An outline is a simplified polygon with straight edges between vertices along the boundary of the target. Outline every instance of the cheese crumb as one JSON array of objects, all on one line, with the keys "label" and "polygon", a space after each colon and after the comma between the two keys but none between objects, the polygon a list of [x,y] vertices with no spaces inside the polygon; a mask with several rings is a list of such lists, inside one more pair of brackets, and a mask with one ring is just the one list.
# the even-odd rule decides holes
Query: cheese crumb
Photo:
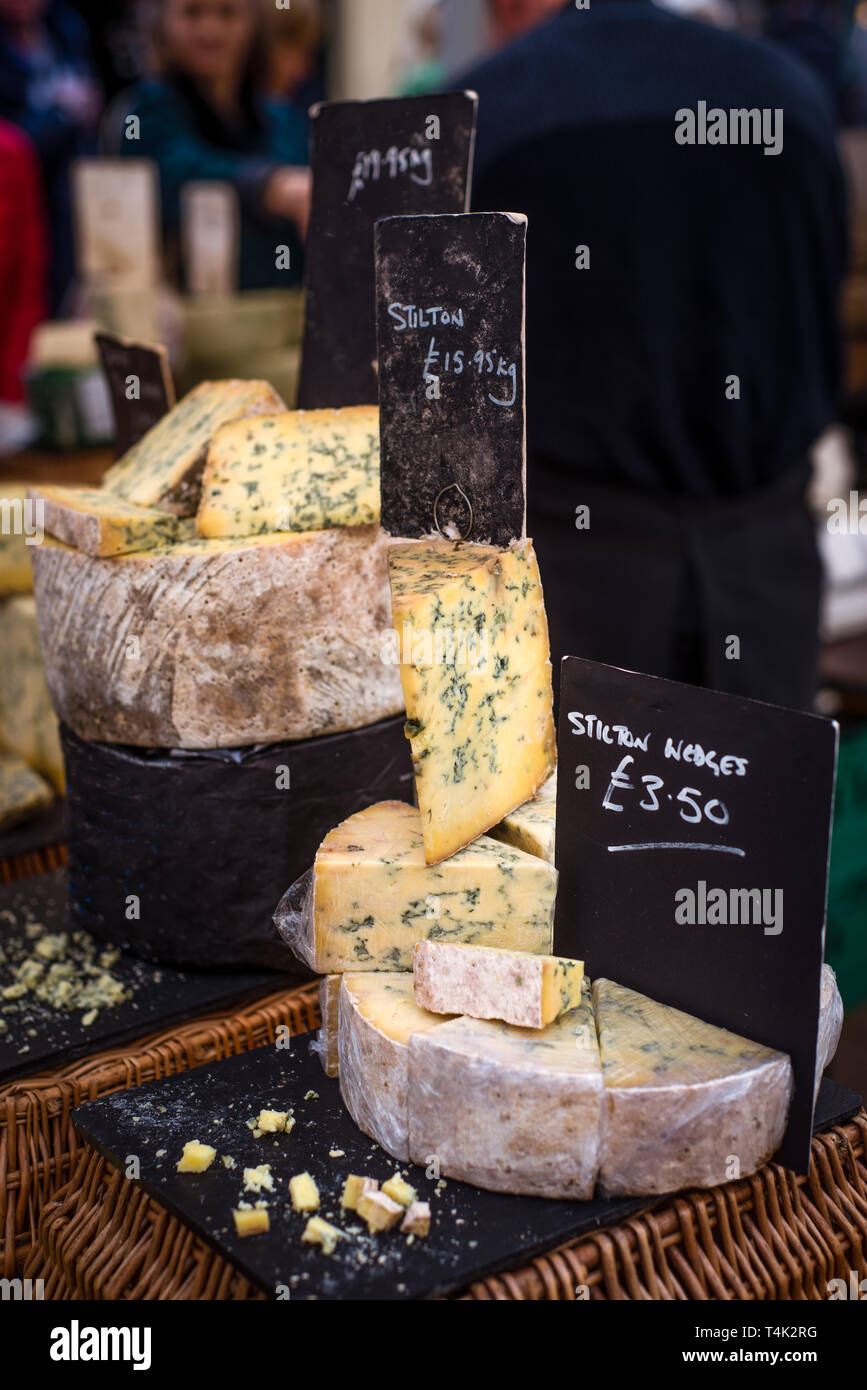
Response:
[{"label": "cheese crumb", "polygon": [[343,1238],[343,1234],[340,1230],[319,1217],[311,1217],[308,1221],[301,1238],[302,1242],[320,1246],[325,1255],[332,1254],[339,1239]]},{"label": "cheese crumb", "polygon": [[429,1234],[431,1213],[428,1202],[413,1201],[406,1212],[401,1225],[401,1231],[408,1234],[410,1241],[415,1235],[425,1237]]},{"label": "cheese crumb", "polygon": [[237,1166],[235,1159],[233,1157],[226,1155],[222,1155],[222,1162],[225,1168],[230,1169],[235,1169]]},{"label": "cheese crumb", "polygon": [[294,1125],[294,1120],[290,1118],[289,1112],[281,1112],[273,1110],[261,1110],[255,1125],[261,1133],[274,1133],[289,1132]]},{"label": "cheese crumb", "polygon": [[351,1174],[346,1178],[341,1198],[341,1206],[348,1210],[357,1211],[360,1198],[366,1193],[371,1193],[378,1190],[379,1183],[373,1179]]},{"label": "cheese crumb", "polygon": [[382,1185],[382,1191],[403,1207],[408,1208],[415,1202],[417,1195],[416,1190],[410,1185],[398,1174],[394,1174],[389,1180]]},{"label": "cheese crumb", "polygon": [[274,1191],[274,1185],[270,1165],[264,1163],[256,1168],[244,1168],[243,1173],[244,1191],[251,1192]]},{"label": "cheese crumb", "polygon": [[269,1211],[262,1209],[239,1208],[232,1211],[236,1232],[239,1237],[245,1237],[256,1234],[267,1232],[270,1227]]},{"label": "cheese crumb", "polygon": [[182,1156],[175,1167],[177,1171],[183,1173],[189,1172],[198,1173],[206,1171],[210,1166],[216,1156],[216,1150],[211,1146],[195,1141],[190,1141],[184,1144]]},{"label": "cheese crumb", "polygon": [[318,1099],[319,1097],[318,1093],[311,1089],[306,1092],[304,1096],[304,1100]]},{"label": "cheese crumb", "polygon": [[358,1213],[366,1222],[370,1233],[393,1228],[404,1214],[404,1208],[381,1191],[363,1194],[359,1200]]},{"label": "cheese crumb", "polygon": [[318,1188],[313,1178],[307,1171],[291,1178],[289,1184],[291,1198],[293,1207],[296,1212],[310,1212],[318,1210],[320,1202]]}]

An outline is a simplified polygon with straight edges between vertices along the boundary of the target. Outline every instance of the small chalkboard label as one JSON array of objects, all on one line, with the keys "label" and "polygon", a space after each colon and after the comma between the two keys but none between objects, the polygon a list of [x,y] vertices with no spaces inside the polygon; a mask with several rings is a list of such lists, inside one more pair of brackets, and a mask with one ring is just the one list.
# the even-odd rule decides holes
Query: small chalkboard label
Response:
[{"label": "small chalkboard label", "polygon": [[176,398],[165,346],[140,343],[97,332],[95,338],[108,382],[114,413],[117,457],[122,456],[174,406]]},{"label": "small chalkboard label", "polygon": [[305,326],[298,402],[301,409],[377,403],[373,236],[376,220],[389,215],[436,212],[464,212],[468,207],[477,100],[475,93],[459,91],[396,99],[323,103],[311,109],[313,186],[311,214],[305,254]]},{"label": "small chalkboard label", "polygon": [[589,977],[605,977],[791,1056],[796,1086],[779,1160],[802,1174],[809,1163],[830,828],[839,728],[829,720],[567,656],[562,665],[557,804],[556,862],[560,873],[555,930],[556,952],[584,959]]},{"label": "small chalkboard label", "polygon": [[464,215],[403,217],[381,220],[376,229],[377,305],[380,387],[382,526],[394,536],[417,537],[439,530],[454,537],[503,545],[525,534],[525,422],[524,345],[526,217],[508,213],[477,213]]}]

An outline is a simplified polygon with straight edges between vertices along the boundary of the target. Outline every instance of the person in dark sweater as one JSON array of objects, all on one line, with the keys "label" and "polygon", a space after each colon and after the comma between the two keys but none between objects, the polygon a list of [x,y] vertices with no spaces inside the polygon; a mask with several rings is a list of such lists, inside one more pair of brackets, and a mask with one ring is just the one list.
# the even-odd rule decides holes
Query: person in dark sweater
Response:
[{"label": "person in dark sweater", "polygon": [[528,215],[527,324],[529,530],[537,542],[550,617],[553,656],[576,655],[794,707],[811,707],[815,686],[820,569],[805,497],[811,444],[835,415],[841,366],[836,307],[846,258],[845,195],[828,102],[818,81],[793,59],[759,42],[674,16],[645,0],[594,0],[587,10],[569,4],[460,79],[480,94],[473,209],[518,211]]},{"label": "person in dark sweater", "polygon": [[[158,17],[158,46],[162,70],[159,79],[145,82],[120,99],[123,116],[139,117],[139,139],[120,138],[119,153],[132,158],[153,158],[159,170],[164,228],[169,243],[176,240],[180,230],[182,189],[187,182],[214,179],[231,184],[238,194],[241,212],[240,289],[283,288],[298,284],[302,277],[302,244],[309,212],[308,123],[305,114],[287,102],[262,96],[261,13],[258,0],[161,0]],[[289,246],[289,266],[277,250]]]}]

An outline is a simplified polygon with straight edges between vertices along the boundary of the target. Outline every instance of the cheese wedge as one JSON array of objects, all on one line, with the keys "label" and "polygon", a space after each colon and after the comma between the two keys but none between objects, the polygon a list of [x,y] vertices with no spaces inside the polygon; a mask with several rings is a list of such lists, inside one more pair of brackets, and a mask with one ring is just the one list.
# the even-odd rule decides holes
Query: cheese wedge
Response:
[{"label": "cheese wedge", "polygon": [[6,831],[35,818],[50,807],[55,797],[52,789],[45,780],[18,758],[0,753],[0,831]]},{"label": "cheese wedge", "polygon": [[584,962],[548,955],[529,955],[523,952],[425,940],[416,944],[413,955],[413,971],[416,1003],[435,1013],[461,1014],[480,1019],[497,1019],[521,1027],[541,1029],[581,1003]]},{"label": "cheese wedge", "polygon": [[530,541],[517,542],[505,550],[440,541],[393,546],[388,553],[394,621],[426,860],[436,864],[486,831],[534,795],[555,768],[555,737],[548,631],[536,558]]},{"label": "cheese wedge", "polygon": [[193,524],[154,508],[137,506],[102,490],[43,485],[29,489],[30,498],[43,504],[45,530],[52,536],[92,556],[109,556],[146,550],[170,544],[182,538],[192,539]]},{"label": "cheese wedge", "polygon": [[755,1171],[773,1155],[785,1132],[792,1089],[792,1069],[788,1056],[709,1024],[604,978],[593,982],[593,999],[606,1092],[606,1112],[599,1188],[605,1196],[660,1194],[691,1186],[712,1187]]},{"label": "cheese wedge", "polygon": [[324,977],[320,982],[318,990],[322,1023],[317,1036],[317,1049],[322,1066],[328,1076],[336,1077],[339,1071],[338,1048],[338,1008],[341,979],[341,974],[331,974]]},{"label": "cheese wedge", "polygon": [[297,411],[238,421],[222,427],[212,439],[202,479],[202,494],[196,522],[198,534],[205,537],[244,536],[276,531],[314,531],[336,526],[357,526],[380,522],[380,452],[378,407],[359,406],[340,409]]},{"label": "cheese wedge", "polygon": [[398,672],[379,660],[380,635],[389,620],[385,537],[377,526],[222,540],[195,540],[139,553],[99,559],[51,541],[34,549],[34,580],[48,683],[60,718],[85,740],[168,748],[233,747],[302,739],[368,726],[402,711]]},{"label": "cheese wedge", "polygon": [[601,1066],[588,989],[578,1007],[539,1032],[463,1017],[412,1035],[409,1045],[409,1147],[411,1160],[426,1167],[438,1160],[440,1173],[493,1190],[554,1198],[591,1199],[598,1171],[604,1094]]},{"label": "cheese wedge", "polygon": [[286,404],[266,381],[229,380],[200,383],[140,439],[104,476],[103,486],[116,495],[141,506],[155,507],[182,517],[194,516],[200,499],[201,475],[210,441],[221,426],[233,420],[283,411]]},{"label": "cheese wedge", "polygon": [[339,1007],[340,1090],[345,1104],[356,1125],[396,1159],[408,1159],[408,1045],[411,1036],[443,1024],[442,1016],[427,1013],[414,1003],[412,974],[403,972],[343,974]]},{"label": "cheese wedge", "polygon": [[[25,533],[25,524],[33,528],[37,520],[34,514],[24,509],[28,498],[28,484],[21,482],[3,482],[0,486],[0,597],[32,592],[32,574],[30,560],[30,550]],[[31,539],[39,540],[38,531],[31,529]]]},{"label": "cheese wedge", "polygon": [[[59,793],[65,790],[64,762],[60,744],[58,723],[46,683],[34,597],[20,594],[0,603],[0,747],[48,778]],[[34,560],[38,561],[48,547],[44,544],[33,548]]]},{"label": "cheese wedge", "polygon": [[556,801],[553,795],[543,795],[538,796],[524,803],[490,830],[491,837],[520,849],[524,852],[544,859],[552,865],[555,861],[556,817]]},{"label": "cheese wedge", "polygon": [[301,959],[317,972],[411,970],[413,946],[423,939],[460,941],[544,954],[551,950],[557,875],[551,865],[483,836],[439,865],[426,865],[418,811],[403,802],[380,802],[348,818],[326,836],[300,893],[294,886],[275,914],[281,933]]}]

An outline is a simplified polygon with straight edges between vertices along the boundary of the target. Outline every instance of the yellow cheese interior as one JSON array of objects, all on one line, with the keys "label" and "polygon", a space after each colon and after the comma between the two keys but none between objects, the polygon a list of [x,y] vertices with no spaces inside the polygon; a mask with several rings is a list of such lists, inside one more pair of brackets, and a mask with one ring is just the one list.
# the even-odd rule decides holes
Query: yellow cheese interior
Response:
[{"label": "yellow cheese interior", "polygon": [[347,974],[343,977],[346,988],[353,997],[358,1012],[389,1039],[406,1045],[414,1032],[425,1032],[443,1022],[443,1016],[426,1011],[414,1003],[412,974],[407,972],[360,972]]}]

